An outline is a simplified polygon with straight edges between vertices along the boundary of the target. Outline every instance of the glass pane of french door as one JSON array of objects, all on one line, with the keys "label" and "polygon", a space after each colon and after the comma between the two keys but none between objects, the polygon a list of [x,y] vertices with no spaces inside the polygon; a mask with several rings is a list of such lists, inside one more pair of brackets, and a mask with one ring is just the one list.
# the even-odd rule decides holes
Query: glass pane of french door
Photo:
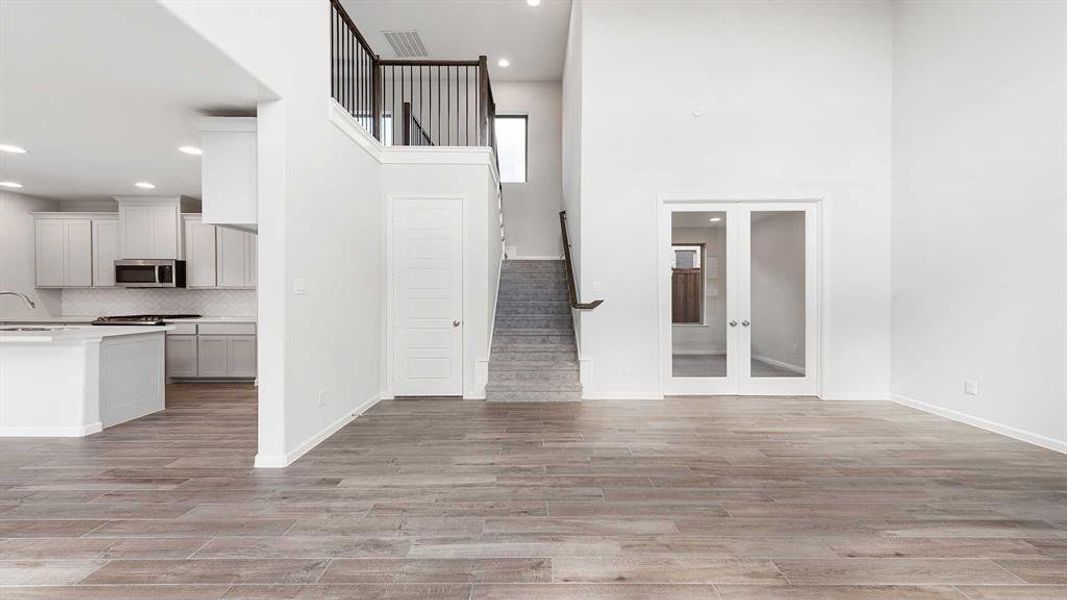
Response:
[{"label": "glass pane of french door", "polygon": [[727,277],[732,275],[727,272],[727,213],[722,211],[671,212],[670,304],[671,310],[671,376],[677,378],[725,378],[729,376],[728,359]]},{"label": "glass pane of french door", "polygon": [[802,211],[764,211],[752,210],[749,221],[749,284],[750,318],[742,321],[742,326],[749,329],[750,377],[755,378],[803,378],[806,373],[806,256],[806,213]]}]

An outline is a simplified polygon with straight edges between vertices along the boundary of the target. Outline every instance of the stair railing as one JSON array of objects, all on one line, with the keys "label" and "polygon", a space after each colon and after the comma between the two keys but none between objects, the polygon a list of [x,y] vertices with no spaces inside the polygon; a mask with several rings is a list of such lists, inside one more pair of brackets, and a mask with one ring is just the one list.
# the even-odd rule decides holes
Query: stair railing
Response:
[{"label": "stair railing", "polygon": [[569,239],[567,225],[566,210],[559,213],[565,264],[567,278],[570,306],[575,309],[582,310],[593,310],[604,302],[599,299],[588,303],[583,303],[579,302],[575,277],[571,254],[571,245]]}]

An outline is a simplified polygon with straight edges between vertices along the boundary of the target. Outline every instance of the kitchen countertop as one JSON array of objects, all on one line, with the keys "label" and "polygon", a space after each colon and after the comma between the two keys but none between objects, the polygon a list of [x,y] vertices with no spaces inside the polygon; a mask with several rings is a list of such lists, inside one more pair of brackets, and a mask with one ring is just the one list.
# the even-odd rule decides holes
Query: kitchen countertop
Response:
[{"label": "kitchen countertop", "polygon": [[118,336],[157,333],[161,334],[175,329],[173,325],[157,326],[103,326],[71,325],[44,331],[4,331],[0,328],[0,344],[19,343],[74,343]]},{"label": "kitchen countertop", "polygon": [[[98,316],[62,316],[60,317],[33,317],[17,319],[10,319],[0,318],[0,324],[31,324],[48,323],[71,324],[89,324]],[[164,320],[168,323],[191,323],[195,324],[204,323],[257,323],[257,318],[253,316],[237,317],[221,317],[205,316],[198,318]]]}]

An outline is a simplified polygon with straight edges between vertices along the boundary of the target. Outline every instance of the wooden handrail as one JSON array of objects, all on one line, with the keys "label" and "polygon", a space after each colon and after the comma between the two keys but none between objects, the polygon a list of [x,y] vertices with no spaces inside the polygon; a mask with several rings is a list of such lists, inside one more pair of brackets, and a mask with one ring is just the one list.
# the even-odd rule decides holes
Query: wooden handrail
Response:
[{"label": "wooden handrail", "polygon": [[564,254],[569,296],[570,306],[575,309],[582,310],[590,310],[594,309],[603,303],[603,300],[597,300],[587,303],[579,303],[574,272],[570,249],[570,245],[567,228],[566,211],[561,211],[559,213]]}]

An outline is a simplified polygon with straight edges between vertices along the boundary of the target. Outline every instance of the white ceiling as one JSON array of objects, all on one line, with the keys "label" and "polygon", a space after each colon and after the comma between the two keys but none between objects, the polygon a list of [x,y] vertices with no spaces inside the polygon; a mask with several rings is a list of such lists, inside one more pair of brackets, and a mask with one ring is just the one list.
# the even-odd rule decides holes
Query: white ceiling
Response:
[{"label": "white ceiling", "polygon": [[[397,58],[381,32],[417,30],[432,59],[453,60],[475,59],[481,54],[489,57],[491,79],[499,81],[554,81],[561,80],[570,13],[571,0],[542,0],[540,6],[530,8],[524,0],[341,0],[346,10],[377,53],[384,58]],[[512,65],[505,69],[497,66],[499,58],[507,58]]]},{"label": "white ceiling", "polygon": [[[54,0],[49,2],[0,2],[0,142],[25,147],[27,154],[0,153],[0,180],[13,180],[25,186],[17,192],[60,199],[101,199],[120,194],[184,194],[200,198],[199,158],[177,152],[178,145],[198,145],[197,120],[204,115],[255,114],[258,82],[156,2],[96,2]],[[144,191],[132,186],[139,180],[157,184],[156,190]]]}]

